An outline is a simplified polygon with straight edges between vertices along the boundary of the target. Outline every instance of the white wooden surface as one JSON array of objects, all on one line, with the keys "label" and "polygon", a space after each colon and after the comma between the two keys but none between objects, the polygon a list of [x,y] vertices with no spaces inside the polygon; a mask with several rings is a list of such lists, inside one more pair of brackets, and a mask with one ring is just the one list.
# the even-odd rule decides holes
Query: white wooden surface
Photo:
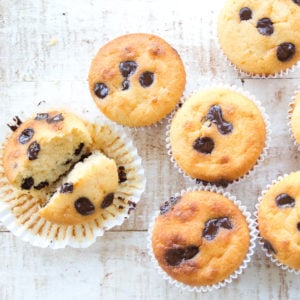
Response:
[{"label": "white wooden surface", "polygon": [[[125,33],[138,32],[154,33],[164,38],[178,50],[185,64],[187,75],[187,84],[185,94],[189,94],[213,80],[243,87],[258,98],[267,110],[272,124],[272,138],[267,159],[245,180],[231,186],[227,189],[243,202],[253,213],[257,198],[263,188],[279,175],[300,169],[300,155],[289,136],[287,122],[288,104],[296,88],[300,83],[300,69],[281,79],[243,79],[227,63],[219,53],[212,35],[213,20],[217,11],[222,4],[222,0],[193,1],[131,0],[90,1],[70,0],[0,0],[0,107],[1,139],[9,132],[5,125],[17,113],[20,117],[36,109],[38,104],[60,107],[70,106],[79,113],[85,110],[99,114],[89,94],[86,80],[90,62],[99,47],[111,39]],[[259,248],[245,273],[228,287],[205,295],[180,291],[161,279],[150,263],[146,246],[147,228],[153,212],[174,193],[191,184],[175,171],[167,156],[165,148],[165,122],[157,127],[135,131],[128,131],[142,157],[148,182],[146,190],[136,211],[125,224],[107,233],[88,249],[77,249],[67,248],[62,250],[40,249],[19,240],[4,228],[0,226],[0,299],[199,299],[298,299],[300,291],[299,277],[281,270],[269,262]]]}]

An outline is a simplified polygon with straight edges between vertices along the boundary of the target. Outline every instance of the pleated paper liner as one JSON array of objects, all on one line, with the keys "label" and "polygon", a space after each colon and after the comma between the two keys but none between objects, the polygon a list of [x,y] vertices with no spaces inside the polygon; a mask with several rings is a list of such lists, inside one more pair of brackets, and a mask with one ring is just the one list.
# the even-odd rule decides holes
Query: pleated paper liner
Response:
[{"label": "pleated paper liner", "polygon": [[176,108],[168,118],[168,122],[166,128],[166,149],[171,162],[179,173],[183,175],[184,178],[193,183],[211,184],[217,186],[226,187],[231,184],[239,182],[245,179],[252,173],[254,173],[259,166],[265,159],[267,155],[269,148],[271,136],[271,125],[269,119],[269,117],[266,112],[260,101],[257,100],[255,96],[251,94],[247,91],[234,85],[225,84],[218,82],[213,82],[213,83],[199,88],[195,93],[211,89],[216,88],[221,88],[236,92],[242,95],[252,101],[256,106],[260,112],[263,118],[265,124],[266,132],[266,136],[265,145],[254,166],[249,170],[242,176],[232,181],[227,182],[206,182],[200,179],[191,177],[181,168],[179,166],[174,158],[172,153],[172,149],[170,139],[170,132],[172,120],[176,113],[180,108],[186,99],[188,99],[193,93],[186,97],[178,104]]},{"label": "pleated paper liner", "polygon": [[149,226],[147,241],[148,251],[152,263],[154,267],[157,271],[159,275],[171,285],[173,285],[180,289],[184,291],[202,293],[211,292],[219,289],[229,285],[236,279],[241,275],[248,266],[251,261],[256,246],[257,232],[256,228],[255,223],[251,216],[251,213],[247,211],[247,208],[241,204],[241,201],[237,200],[236,197],[227,192],[223,189],[215,186],[209,185],[206,186],[202,185],[190,187],[175,194],[174,197],[179,197],[188,192],[197,191],[208,191],[216,193],[221,195],[225,197],[234,203],[239,209],[242,213],[245,218],[248,225],[250,238],[249,246],[248,251],[244,259],[238,268],[227,278],[220,282],[211,285],[201,286],[192,286],[178,281],[174,279],[163,270],[159,265],[157,261],[153,252],[152,243],[152,233],[154,226],[155,221],[157,217],[160,213],[160,211],[155,212]]},{"label": "pleated paper liner", "polygon": [[[259,229],[258,231],[258,243],[268,259],[275,265],[281,269],[289,272],[296,275],[300,275],[300,270],[290,267],[286,265],[281,262],[273,255],[268,250],[265,246],[265,242],[263,238],[263,237],[260,236]],[[280,181],[288,176],[290,174],[285,174],[281,176],[279,176],[275,181],[274,179],[270,185],[269,183],[263,191],[262,191],[260,196],[259,196],[257,204],[255,206],[255,210],[254,214],[255,218],[255,226],[258,230],[258,212],[260,205],[261,202],[264,196],[272,186],[276,184]]]},{"label": "pleated paper liner", "polygon": [[290,137],[296,147],[297,147],[298,151],[300,151],[300,144],[299,135],[298,138],[298,142],[292,128],[292,118],[294,110],[296,106],[296,105],[300,105],[300,88],[299,86],[297,90],[295,91],[290,103],[289,102],[288,119],[288,125]]},{"label": "pleated paper liner", "polygon": [[44,200],[33,197],[29,193],[17,189],[10,185],[4,174],[2,159],[3,157],[3,148],[1,148],[0,155],[0,220],[7,229],[22,240],[30,243],[35,246],[44,247],[49,247],[54,249],[61,248],[68,246],[76,248],[84,248],[89,246],[95,242],[98,236],[102,236],[104,232],[115,226],[120,225],[127,219],[138,203],[145,188],[145,178],[141,160],[134,145],[125,132],[121,127],[106,121],[93,123],[94,135],[94,141],[93,150],[99,149],[110,158],[114,159],[119,169],[123,174],[120,175],[125,177],[120,182],[114,198],[113,204],[104,210],[100,217],[86,223],[78,225],[66,225],[54,224],[40,217],[39,210]]}]

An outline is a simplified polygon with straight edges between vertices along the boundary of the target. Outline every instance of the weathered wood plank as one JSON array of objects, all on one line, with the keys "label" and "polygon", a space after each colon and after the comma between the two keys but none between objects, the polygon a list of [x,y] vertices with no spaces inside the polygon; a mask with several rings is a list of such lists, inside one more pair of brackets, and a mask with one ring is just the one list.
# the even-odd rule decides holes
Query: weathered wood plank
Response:
[{"label": "weathered wood plank", "polygon": [[50,249],[38,249],[20,241],[8,233],[0,234],[0,259],[2,263],[0,270],[0,280],[1,284],[0,299],[82,299],[86,298],[111,300],[118,299],[215,299],[230,299],[234,300],[245,299],[297,299],[300,290],[297,277],[286,273],[269,263],[259,250],[254,257],[254,261],[244,273],[227,288],[207,294],[190,293],[179,290],[163,280],[152,266],[150,262],[147,249],[146,232],[111,232],[88,249],[68,249],[54,251]]}]

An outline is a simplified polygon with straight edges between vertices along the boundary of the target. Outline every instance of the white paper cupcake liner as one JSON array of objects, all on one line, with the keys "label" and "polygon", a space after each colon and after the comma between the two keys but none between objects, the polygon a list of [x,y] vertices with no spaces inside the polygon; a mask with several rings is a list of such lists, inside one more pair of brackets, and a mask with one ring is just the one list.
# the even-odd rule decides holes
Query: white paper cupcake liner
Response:
[{"label": "white paper cupcake liner", "polygon": [[243,77],[253,78],[260,79],[271,79],[282,78],[293,72],[298,68],[300,67],[300,61],[296,62],[295,64],[290,67],[280,71],[273,74],[258,74],[251,72],[247,72],[242,70],[238,67],[232,62],[231,61],[224,52],[220,44],[218,36],[218,19],[222,9],[226,1],[224,1],[219,5],[219,9],[215,10],[214,15],[212,30],[212,34],[211,35],[213,38],[215,44],[222,58],[226,63],[226,64],[232,68],[239,74]]},{"label": "white paper cupcake liner", "polygon": [[[228,185],[235,183],[240,182],[246,178],[252,173],[254,173],[259,166],[265,159],[267,155],[269,148],[271,137],[271,125],[267,114],[265,110],[260,101],[259,101],[252,95],[248,92],[234,85],[225,84],[219,83],[214,83],[216,84],[208,85],[198,89],[198,91],[203,91],[208,89],[217,88],[223,88],[229,90],[234,91],[241,94],[251,100],[257,107],[261,113],[265,123],[266,127],[266,137],[265,146],[262,152],[258,158],[256,163],[253,168],[248,171],[242,176],[228,183]],[[179,166],[174,158],[172,154],[172,150],[170,140],[170,131],[172,120],[178,110],[183,105],[184,101],[192,95],[188,96],[178,104],[176,108],[170,116],[169,115],[168,122],[166,128],[166,149],[171,162],[175,168],[185,179],[190,180],[194,183],[201,183],[206,184],[206,182],[200,179],[193,178],[184,172]],[[208,182],[209,184],[221,186],[218,182]]]},{"label": "white paper cupcake liner", "polygon": [[293,143],[296,147],[299,152],[300,150],[300,145],[296,140],[296,139],[292,130],[291,121],[292,116],[295,104],[296,104],[295,101],[296,97],[300,92],[300,88],[298,88],[294,93],[293,97],[292,97],[291,101],[288,106],[289,107],[288,114],[288,123],[289,133],[290,137],[293,142]]},{"label": "white paper cupcake liner", "polygon": [[134,145],[125,132],[123,128],[114,124],[103,120],[94,123],[96,138],[93,150],[99,149],[115,161],[118,167],[122,165],[125,169],[127,180],[119,184],[113,203],[97,218],[84,224],[76,225],[61,225],[52,223],[42,218],[38,212],[42,202],[33,197],[27,192],[17,189],[10,185],[5,176],[2,163],[3,149],[1,149],[0,158],[0,220],[6,228],[21,239],[30,243],[35,246],[44,247],[49,247],[54,249],[61,248],[68,246],[76,248],[84,248],[89,246],[95,242],[98,236],[102,236],[104,232],[115,226],[120,225],[128,218],[131,212],[139,201],[145,188],[145,178],[141,160]]},{"label": "white paper cupcake liner", "polygon": [[264,246],[264,240],[260,235],[258,228],[258,212],[260,204],[264,196],[272,186],[276,184],[284,178],[288,176],[290,174],[285,174],[281,176],[280,176],[276,179],[272,181],[272,183],[267,185],[265,189],[261,192],[261,194],[258,199],[258,203],[255,206],[254,218],[255,217],[254,223],[255,221],[255,226],[257,229],[258,239],[258,243],[265,254],[270,260],[273,263],[278,267],[283,270],[285,270],[296,275],[300,275],[300,270],[295,269],[288,266],[282,263],[270,253],[268,251]]},{"label": "white paper cupcake liner", "polygon": [[207,191],[214,192],[218,194],[222,195],[227,198],[231,201],[237,206],[244,216],[248,225],[250,238],[249,248],[247,253],[242,263],[229,277],[222,281],[212,285],[200,286],[193,286],[185,284],[174,279],[165,272],[159,265],[157,261],[153,252],[152,243],[152,233],[157,215],[159,217],[160,211],[155,212],[150,223],[148,232],[147,241],[148,253],[155,268],[162,278],[167,281],[171,284],[184,291],[202,293],[210,292],[224,287],[230,284],[233,280],[238,278],[242,274],[249,264],[254,253],[254,250],[256,246],[257,232],[255,221],[251,217],[251,213],[247,211],[246,207],[241,204],[241,201],[237,200],[235,196],[232,196],[229,192],[225,192],[222,188],[220,188],[210,185],[200,185],[198,186],[190,187],[175,194],[174,197],[179,197],[188,192],[197,191]]}]

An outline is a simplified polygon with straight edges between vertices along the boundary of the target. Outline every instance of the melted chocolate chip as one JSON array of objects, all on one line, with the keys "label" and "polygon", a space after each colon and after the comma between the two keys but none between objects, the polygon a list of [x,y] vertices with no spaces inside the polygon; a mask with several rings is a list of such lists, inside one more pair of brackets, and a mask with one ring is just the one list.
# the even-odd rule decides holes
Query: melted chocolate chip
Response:
[{"label": "melted chocolate chip", "polygon": [[80,215],[86,216],[92,214],[95,210],[95,208],[91,201],[87,198],[85,197],[81,197],[77,199],[74,204],[75,208]]},{"label": "melted chocolate chip", "polygon": [[292,0],[294,3],[300,6],[300,0]]},{"label": "melted chocolate chip", "polygon": [[47,186],[49,186],[49,185],[48,181],[43,181],[41,182],[37,185],[33,187],[37,190],[40,190]]},{"label": "melted chocolate chip", "polygon": [[119,68],[121,73],[124,78],[128,78],[130,76],[134,74],[137,68],[137,63],[134,61],[124,61],[119,64]]},{"label": "melted chocolate chip", "polygon": [[297,225],[297,230],[300,231],[300,222],[298,222]]},{"label": "melted chocolate chip", "polygon": [[31,188],[34,184],[34,179],[31,177],[26,177],[28,178],[24,178],[21,185],[21,188],[27,190],[31,189]]},{"label": "melted chocolate chip", "polygon": [[275,198],[276,204],[279,208],[287,208],[294,207],[295,205],[295,199],[288,195],[288,194],[283,193],[281,194],[280,194]]},{"label": "melted chocolate chip", "polygon": [[74,154],[75,155],[77,156],[80,155],[81,152],[84,146],[84,143],[80,143],[78,147],[75,149]]},{"label": "melted chocolate chip", "polygon": [[246,21],[252,18],[252,11],[251,9],[247,7],[242,7],[244,8],[241,8],[239,12],[240,20],[242,21]]},{"label": "melted chocolate chip", "polygon": [[220,106],[218,105],[213,105],[212,108],[211,106],[207,115],[207,119],[211,121],[212,123],[216,124],[219,132],[224,135],[228,134],[232,132],[233,128],[232,124],[224,120],[222,114],[222,110]]},{"label": "melted chocolate chip", "polygon": [[72,193],[74,188],[73,183],[69,183],[67,182],[65,183],[61,186],[60,193]]},{"label": "melted chocolate chip", "polygon": [[204,138],[198,138],[194,141],[193,146],[193,148],[197,151],[201,153],[208,154],[209,154],[213,151],[214,147],[214,142],[211,138],[207,137],[202,137]]},{"label": "melted chocolate chip", "polygon": [[166,201],[160,208],[160,214],[164,214],[168,212],[180,199],[180,197],[170,197],[169,201]]},{"label": "melted chocolate chip", "polygon": [[151,86],[154,80],[154,74],[151,72],[147,71],[145,72],[139,77],[139,81],[141,85],[141,86],[145,88],[150,86],[150,84]]},{"label": "melted chocolate chip", "polygon": [[123,91],[129,89],[130,85],[130,81],[126,79],[122,82],[122,89]]},{"label": "melted chocolate chip", "polygon": [[27,156],[29,160],[33,160],[37,159],[39,151],[40,151],[40,145],[36,142],[38,141],[35,141],[31,143],[28,148],[27,152]]},{"label": "melted chocolate chip", "polygon": [[256,28],[260,34],[268,36],[273,34],[274,30],[273,23],[270,18],[263,18],[259,20],[258,20]]},{"label": "melted chocolate chip", "polygon": [[20,135],[18,141],[19,139],[19,143],[24,144],[25,144],[30,141],[34,134],[34,130],[30,128],[25,128],[27,129],[24,129]]},{"label": "melted chocolate chip", "polygon": [[263,247],[270,253],[276,254],[277,253],[273,246],[272,245],[268,240],[264,240],[263,242],[263,244],[264,242]]},{"label": "melted chocolate chip", "polygon": [[191,259],[196,256],[199,252],[199,247],[192,245],[185,248],[182,247],[178,248],[172,248],[168,250],[167,251],[165,254],[165,258],[167,263],[172,266],[176,266],[180,264],[184,261]]},{"label": "melted chocolate chip", "polygon": [[64,120],[64,118],[61,113],[59,114],[58,114],[52,117],[53,118],[48,118],[47,121],[47,123],[51,124],[59,122]]},{"label": "melted chocolate chip", "polygon": [[110,193],[106,195],[103,200],[101,204],[101,208],[104,209],[108,207],[113,203],[114,197],[114,193]]},{"label": "melted chocolate chip", "polygon": [[118,173],[119,183],[121,183],[127,181],[127,175],[125,171],[125,167],[123,166],[119,166],[118,169]]},{"label": "melted chocolate chip", "polygon": [[214,239],[217,235],[220,229],[221,228],[228,229],[232,229],[233,227],[229,219],[230,218],[225,217],[224,218],[220,218],[212,219],[208,220],[205,224],[205,228],[204,228],[202,236],[206,239],[210,241]]},{"label": "melted chocolate chip", "polygon": [[94,92],[97,96],[98,97],[102,99],[106,97],[108,95],[109,91],[108,87],[103,83],[99,83],[95,84],[94,88]]},{"label": "melted chocolate chip", "polygon": [[277,48],[277,53],[276,53],[278,60],[284,62],[290,60],[294,55],[296,51],[296,48],[294,44],[293,43],[285,42],[283,43],[281,43]]},{"label": "melted chocolate chip", "polygon": [[47,113],[38,113],[35,118],[34,120],[40,121],[41,120],[47,120],[49,118],[49,114]]}]

